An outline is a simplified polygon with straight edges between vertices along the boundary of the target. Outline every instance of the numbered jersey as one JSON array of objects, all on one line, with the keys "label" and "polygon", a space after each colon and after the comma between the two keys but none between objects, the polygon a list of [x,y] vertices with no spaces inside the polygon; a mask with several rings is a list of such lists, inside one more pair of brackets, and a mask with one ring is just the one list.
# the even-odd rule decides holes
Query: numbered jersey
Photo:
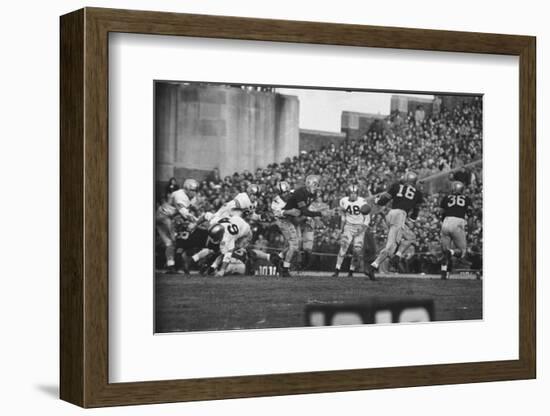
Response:
[{"label": "numbered jersey", "polygon": [[465,218],[468,210],[472,205],[472,201],[469,197],[464,195],[459,195],[451,194],[444,197],[441,202],[440,206],[443,210],[443,214],[444,218],[449,217]]},{"label": "numbered jersey", "polygon": [[413,210],[421,203],[423,199],[421,191],[420,191],[413,186],[408,184],[394,183],[388,191],[392,198],[392,209],[400,209],[408,213]]},{"label": "numbered jersey", "polygon": [[190,233],[185,229],[178,230],[176,233],[176,248],[186,251],[188,250],[192,250],[196,251],[203,248],[207,248],[212,250],[215,252],[219,252],[219,244],[213,243],[211,239],[208,238],[208,230],[203,228],[197,228]]},{"label": "numbered jersey", "polygon": [[[239,216],[232,216],[230,217],[225,217],[218,221],[218,224],[221,224],[225,229],[225,230],[221,245],[223,247],[227,250],[233,250],[236,241],[252,234],[249,224],[243,219]],[[222,248],[222,252],[224,251]]]},{"label": "numbered jersey", "polygon": [[362,197],[358,197],[355,201],[350,201],[349,197],[345,197],[340,200],[340,207],[343,211],[345,216],[345,222],[348,224],[360,225],[361,224],[368,225],[370,221],[370,215],[363,215],[361,212],[361,207],[367,203]]}]

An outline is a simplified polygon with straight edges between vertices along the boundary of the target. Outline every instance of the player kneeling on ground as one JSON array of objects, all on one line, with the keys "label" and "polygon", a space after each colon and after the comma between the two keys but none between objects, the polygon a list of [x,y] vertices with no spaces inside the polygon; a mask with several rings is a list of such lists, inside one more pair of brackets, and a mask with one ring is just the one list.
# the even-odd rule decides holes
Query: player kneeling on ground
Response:
[{"label": "player kneeling on ground", "polygon": [[[452,264],[452,257],[462,258],[466,255],[467,247],[466,231],[465,228],[466,222],[465,218],[467,214],[472,207],[472,200],[467,196],[463,195],[464,189],[464,183],[457,181],[451,182],[451,193],[443,198],[440,204],[443,220],[441,232],[441,244],[443,255],[443,260],[441,266],[441,279],[447,279],[450,273]],[[454,249],[451,247],[454,242]]]},{"label": "player kneeling on ground", "polygon": [[337,258],[335,271],[332,277],[338,277],[342,263],[351,244],[353,248],[353,256],[351,260],[348,276],[351,277],[356,266],[362,261],[363,244],[365,232],[370,222],[370,207],[363,198],[358,196],[358,185],[351,185],[348,190],[348,195],[340,200],[341,216],[342,228],[341,226],[340,248]]}]

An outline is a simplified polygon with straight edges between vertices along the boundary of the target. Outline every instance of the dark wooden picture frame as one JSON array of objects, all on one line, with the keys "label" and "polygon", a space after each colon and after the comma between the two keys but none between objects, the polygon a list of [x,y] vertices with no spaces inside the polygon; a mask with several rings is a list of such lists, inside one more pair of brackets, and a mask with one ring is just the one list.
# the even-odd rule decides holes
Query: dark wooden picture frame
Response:
[{"label": "dark wooden picture frame", "polygon": [[[60,304],[60,395],[63,400],[85,407],[91,407],[342,391],[536,378],[536,372],[536,164],[535,132],[536,122],[536,42],[535,37],[508,35],[412,29],[153,12],[90,8],[85,8],[63,16],[60,21],[61,111],[60,129],[61,151],[60,185],[61,189]],[[519,360],[280,374],[126,383],[109,383],[108,376],[108,55],[108,35],[114,32],[337,45],[510,55],[518,56],[520,69],[519,96],[520,213],[519,292]]]}]

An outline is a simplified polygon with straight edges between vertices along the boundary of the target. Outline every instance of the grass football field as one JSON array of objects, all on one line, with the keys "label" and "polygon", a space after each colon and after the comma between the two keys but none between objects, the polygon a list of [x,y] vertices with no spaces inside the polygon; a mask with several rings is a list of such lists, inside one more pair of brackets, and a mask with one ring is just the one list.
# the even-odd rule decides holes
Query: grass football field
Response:
[{"label": "grass football field", "polygon": [[198,275],[187,277],[175,274],[155,273],[155,333],[190,331],[300,327],[304,326],[304,308],[307,303],[355,302],[372,297],[399,299],[427,298],[434,300],[436,321],[445,321],[482,319],[482,280],[468,279],[451,279],[443,281],[439,279],[414,276],[404,277],[381,277],[372,282],[362,275],[335,279],[325,275],[312,275],[302,274],[289,278],[250,276],[203,277]]}]

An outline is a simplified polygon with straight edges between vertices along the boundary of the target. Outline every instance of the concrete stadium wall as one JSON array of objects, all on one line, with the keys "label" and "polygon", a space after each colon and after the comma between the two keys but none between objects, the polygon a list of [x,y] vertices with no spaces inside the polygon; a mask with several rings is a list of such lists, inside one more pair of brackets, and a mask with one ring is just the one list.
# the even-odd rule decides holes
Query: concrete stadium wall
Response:
[{"label": "concrete stadium wall", "polygon": [[299,141],[299,150],[308,152],[313,150],[317,151],[332,144],[338,146],[344,142],[346,138],[346,134],[342,133],[334,132],[329,132],[313,130],[301,129],[299,133],[300,140]]},{"label": "concrete stadium wall", "polygon": [[179,83],[156,83],[155,88],[155,141],[157,169],[157,180],[164,181],[173,176],[180,180],[185,179],[177,175],[195,171],[209,171],[218,166],[221,176],[230,175],[237,171],[254,170],[274,162],[282,162],[286,157],[298,155],[299,149],[299,102],[297,97],[262,91],[251,91],[226,86],[196,85],[187,85]]},{"label": "concrete stadium wall", "polygon": [[361,113],[348,111],[343,111],[341,117],[341,130],[347,137],[350,140],[361,138],[364,134],[368,132],[373,124],[378,122],[382,122],[387,116],[378,114]]}]

